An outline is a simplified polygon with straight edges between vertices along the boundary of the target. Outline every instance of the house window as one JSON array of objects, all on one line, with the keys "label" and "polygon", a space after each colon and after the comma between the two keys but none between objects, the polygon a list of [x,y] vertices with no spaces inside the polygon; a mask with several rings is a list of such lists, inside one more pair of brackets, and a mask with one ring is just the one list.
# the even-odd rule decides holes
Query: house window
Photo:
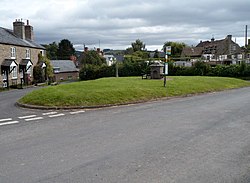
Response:
[{"label": "house window", "polygon": [[12,75],[12,79],[17,79],[17,67],[15,66],[11,66],[10,69],[12,72],[11,71]]},{"label": "house window", "polygon": [[11,47],[11,58],[14,59],[16,58],[16,48],[15,47]]},{"label": "house window", "polygon": [[53,68],[54,73],[59,73],[60,72],[60,68],[54,67],[56,68]]},{"label": "house window", "polygon": [[242,54],[238,54],[238,59],[242,59],[243,58]]},{"label": "house window", "polygon": [[44,50],[40,50],[40,53],[43,57],[45,54]]},{"label": "house window", "polygon": [[26,59],[30,59],[30,49],[26,49]]}]

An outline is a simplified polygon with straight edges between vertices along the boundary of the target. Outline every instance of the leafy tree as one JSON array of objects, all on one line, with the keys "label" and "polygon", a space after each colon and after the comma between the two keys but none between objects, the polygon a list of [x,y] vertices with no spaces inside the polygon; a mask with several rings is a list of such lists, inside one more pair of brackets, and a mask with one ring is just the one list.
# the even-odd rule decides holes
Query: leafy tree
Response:
[{"label": "leafy tree", "polygon": [[134,52],[139,51],[141,51],[145,50],[145,45],[141,40],[137,39],[136,41],[131,43],[132,48]]},{"label": "leafy tree", "polygon": [[160,51],[156,50],[155,49],[153,58],[159,58],[159,52]]},{"label": "leafy tree", "polygon": [[66,60],[70,58],[70,56],[74,55],[75,54],[75,50],[72,43],[68,40],[66,39],[62,39],[64,40],[61,40],[58,46],[58,48],[57,55],[58,59]]},{"label": "leafy tree", "polygon": [[106,63],[106,62],[105,58],[104,58],[98,54],[98,52],[94,50],[89,51],[85,52],[83,57],[82,62],[83,66],[86,66],[87,64],[96,65],[101,65]]},{"label": "leafy tree", "polygon": [[145,59],[149,58],[149,53],[146,51],[137,51],[133,53],[132,56],[134,56],[136,58],[141,59]]},{"label": "leafy tree", "polygon": [[58,44],[55,42],[52,43],[48,45],[44,45],[45,49],[46,47],[46,52],[47,58],[51,59],[52,60],[57,60]]},{"label": "leafy tree", "polygon": [[134,48],[130,47],[126,49],[125,54],[132,54],[133,53],[133,49]]},{"label": "leafy tree", "polygon": [[46,56],[42,56],[40,53],[38,56],[38,64],[36,65],[39,65],[44,62],[46,65],[46,69],[45,73],[46,71],[46,77],[48,77],[44,79],[48,79],[47,78],[49,79],[49,83],[53,80],[53,76],[54,76],[53,72],[53,68],[50,62],[50,58],[49,60]]},{"label": "leafy tree", "polygon": [[33,71],[34,83],[39,83],[43,82],[45,78],[44,78],[42,69],[40,65],[36,65],[35,67],[34,65]]},{"label": "leafy tree", "polygon": [[186,47],[186,44],[185,43],[173,42],[165,42],[163,46],[164,53],[165,51],[166,53],[166,48],[167,46],[171,46],[171,57],[176,57],[174,58],[179,57],[181,56],[181,53],[184,47]]}]

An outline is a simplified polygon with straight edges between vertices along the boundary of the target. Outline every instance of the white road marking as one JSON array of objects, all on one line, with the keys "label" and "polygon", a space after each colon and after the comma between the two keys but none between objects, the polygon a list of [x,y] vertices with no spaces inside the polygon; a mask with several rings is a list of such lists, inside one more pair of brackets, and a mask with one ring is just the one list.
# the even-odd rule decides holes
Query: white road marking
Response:
[{"label": "white road marking", "polygon": [[61,113],[60,114],[52,115],[49,116],[50,118],[63,116],[66,114]]},{"label": "white road marking", "polygon": [[37,118],[33,118],[25,119],[25,121],[31,121],[40,120],[44,118],[42,117],[35,117]]},{"label": "white road marking", "polygon": [[11,119],[13,118],[7,118],[5,119],[0,119],[0,122],[9,121],[13,120]]},{"label": "white road marking", "polygon": [[16,121],[9,121],[11,122],[1,123],[0,122],[0,126],[9,125],[14,124],[18,124],[20,122]]},{"label": "white road marking", "polygon": [[17,117],[20,119],[32,118],[38,116],[36,115],[31,115],[27,116]]},{"label": "white road marking", "polygon": [[58,113],[56,112],[50,112],[46,113],[41,114],[43,115],[52,115]]},{"label": "white road marking", "polygon": [[86,111],[81,110],[83,111],[78,111],[70,112],[70,114],[75,114],[84,113]]}]

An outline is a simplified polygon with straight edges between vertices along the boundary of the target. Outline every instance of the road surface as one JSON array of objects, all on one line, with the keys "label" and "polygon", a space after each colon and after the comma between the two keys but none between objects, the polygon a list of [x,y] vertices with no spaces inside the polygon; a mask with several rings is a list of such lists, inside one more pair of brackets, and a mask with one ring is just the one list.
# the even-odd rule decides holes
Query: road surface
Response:
[{"label": "road surface", "polygon": [[[238,89],[183,98],[178,98],[148,103],[94,110],[78,111],[44,111],[20,109],[9,105],[14,112],[8,113],[6,103],[0,117],[4,119],[10,118],[17,124],[8,124],[0,126],[0,183],[80,183],[84,182],[91,183],[114,183],[118,182],[125,183],[176,183],[226,183],[246,183],[250,182],[250,88]],[[0,123],[7,123],[8,120]]]}]

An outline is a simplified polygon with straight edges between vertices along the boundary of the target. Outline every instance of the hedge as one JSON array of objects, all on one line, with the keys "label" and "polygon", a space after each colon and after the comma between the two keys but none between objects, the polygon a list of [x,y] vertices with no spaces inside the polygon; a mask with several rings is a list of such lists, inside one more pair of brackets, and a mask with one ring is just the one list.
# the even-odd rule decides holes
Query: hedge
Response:
[{"label": "hedge", "polygon": [[[243,62],[239,65],[217,65],[216,67],[212,67],[203,62],[196,62],[193,67],[175,66],[170,61],[169,66],[169,70],[168,72],[170,76],[208,76],[231,77],[250,77],[250,66]],[[105,77],[114,77],[116,72],[116,65],[109,66],[105,65],[98,66],[89,64],[80,70],[80,80],[86,80],[95,79]],[[150,74],[150,63],[146,63],[145,61],[126,61],[118,64],[119,76],[123,77],[130,76],[140,76],[143,74]]]}]

